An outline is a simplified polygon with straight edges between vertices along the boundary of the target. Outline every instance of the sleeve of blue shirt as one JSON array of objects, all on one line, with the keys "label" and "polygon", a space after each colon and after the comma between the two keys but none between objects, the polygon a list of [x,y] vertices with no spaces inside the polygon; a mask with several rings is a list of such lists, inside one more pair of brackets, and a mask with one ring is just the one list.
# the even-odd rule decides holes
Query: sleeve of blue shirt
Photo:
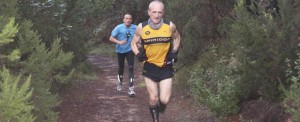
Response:
[{"label": "sleeve of blue shirt", "polygon": [[119,39],[117,37],[117,36],[119,32],[118,26],[116,26],[113,30],[111,34],[111,36],[117,38],[118,41]]}]

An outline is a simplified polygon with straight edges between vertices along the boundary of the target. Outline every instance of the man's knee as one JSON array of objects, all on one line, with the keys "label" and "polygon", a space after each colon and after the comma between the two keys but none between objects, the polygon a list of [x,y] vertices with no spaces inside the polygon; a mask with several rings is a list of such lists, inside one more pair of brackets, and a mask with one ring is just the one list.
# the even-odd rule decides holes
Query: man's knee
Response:
[{"label": "man's knee", "polygon": [[154,95],[150,96],[150,104],[152,105],[156,105],[158,101],[158,96],[152,96]]},{"label": "man's knee", "polygon": [[159,109],[158,109],[160,113],[164,113],[165,110],[170,98],[168,97],[160,97],[160,99],[158,103],[159,107]]},{"label": "man's knee", "polygon": [[159,99],[160,99],[160,102],[164,104],[168,104],[170,99],[170,96],[166,95],[168,96],[161,95]]}]

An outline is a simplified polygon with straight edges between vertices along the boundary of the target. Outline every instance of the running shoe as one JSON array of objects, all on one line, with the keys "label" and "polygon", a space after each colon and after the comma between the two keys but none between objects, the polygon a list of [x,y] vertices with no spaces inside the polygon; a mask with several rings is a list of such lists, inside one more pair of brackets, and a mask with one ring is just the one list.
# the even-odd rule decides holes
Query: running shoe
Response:
[{"label": "running shoe", "polygon": [[129,88],[128,95],[131,96],[135,96],[134,86],[130,87]]},{"label": "running shoe", "polygon": [[122,75],[118,75],[117,78],[118,76],[117,87],[117,91],[121,91],[122,89]]},{"label": "running shoe", "polygon": [[122,83],[120,82],[118,82],[117,87],[117,91],[121,91],[122,89]]}]

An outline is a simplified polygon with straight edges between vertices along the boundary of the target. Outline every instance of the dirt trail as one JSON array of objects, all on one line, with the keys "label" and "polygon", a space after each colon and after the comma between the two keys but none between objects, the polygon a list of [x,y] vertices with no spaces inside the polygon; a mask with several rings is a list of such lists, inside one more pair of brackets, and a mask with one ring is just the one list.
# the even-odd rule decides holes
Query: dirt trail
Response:
[{"label": "dirt trail", "polygon": [[[89,59],[97,68],[101,69],[98,74],[99,74],[99,79],[96,81],[81,81],[77,82],[74,86],[66,90],[63,96],[63,100],[61,104],[58,109],[60,113],[59,118],[59,122],[152,122],[148,108],[148,95],[145,87],[141,87],[140,83],[144,82],[141,73],[141,64],[138,62],[135,63],[135,86],[136,96],[132,98],[127,96],[128,86],[127,74],[126,69],[124,75],[125,75],[123,89],[120,93],[116,90],[117,72],[117,62],[114,57],[98,56],[90,56]],[[186,97],[181,96],[174,91],[170,102],[165,113],[160,115],[161,122],[215,122],[214,117],[208,112],[204,108],[192,106],[192,102]]]}]

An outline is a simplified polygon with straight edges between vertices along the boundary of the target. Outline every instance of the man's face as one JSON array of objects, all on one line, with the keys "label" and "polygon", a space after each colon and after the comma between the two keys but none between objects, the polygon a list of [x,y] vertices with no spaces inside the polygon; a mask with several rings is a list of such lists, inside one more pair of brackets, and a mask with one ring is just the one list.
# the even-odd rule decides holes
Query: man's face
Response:
[{"label": "man's face", "polygon": [[130,26],[132,22],[132,16],[127,14],[124,16],[123,22],[124,22],[126,26]]},{"label": "man's face", "polygon": [[148,13],[149,16],[151,21],[155,24],[159,24],[159,23],[161,20],[164,14],[164,7],[160,4],[156,4],[158,5],[154,5],[149,8]]}]

